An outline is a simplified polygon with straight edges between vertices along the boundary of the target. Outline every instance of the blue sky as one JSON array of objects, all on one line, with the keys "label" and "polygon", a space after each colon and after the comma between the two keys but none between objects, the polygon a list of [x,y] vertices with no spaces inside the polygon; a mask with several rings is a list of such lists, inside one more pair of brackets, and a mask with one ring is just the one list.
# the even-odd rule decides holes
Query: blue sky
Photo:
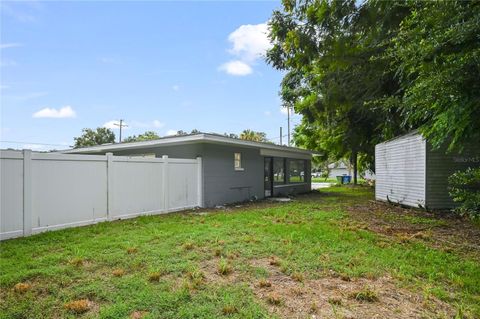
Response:
[{"label": "blue sky", "polygon": [[[124,136],[142,133],[147,130],[153,130],[164,136],[176,130],[190,131],[195,128],[202,131],[222,133],[227,132],[238,133],[247,128],[266,132],[269,138],[278,141],[280,125],[286,130],[286,114],[282,112],[278,92],[282,74],[264,62],[261,55],[269,45],[265,37],[266,23],[273,9],[280,7],[280,2],[153,2],[1,2],[1,140],[20,142],[14,143],[1,142],[0,148],[10,147],[40,149],[60,148],[73,144],[73,137],[80,135],[82,128],[92,128],[107,125],[120,118],[124,119],[130,127],[124,131]],[[53,145],[38,145],[32,143],[45,143]],[[293,123],[300,122],[298,116]]]}]

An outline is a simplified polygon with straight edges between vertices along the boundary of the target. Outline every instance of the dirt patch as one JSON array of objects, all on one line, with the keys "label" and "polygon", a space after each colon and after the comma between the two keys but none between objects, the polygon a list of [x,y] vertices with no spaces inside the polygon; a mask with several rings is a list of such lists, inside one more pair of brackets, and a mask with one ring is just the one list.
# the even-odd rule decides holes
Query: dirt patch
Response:
[{"label": "dirt patch", "polygon": [[[386,318],[391,319],[451,317],[454,313],[450,306],[432,297],[426,299],[422,296],[397,287],[391,277],[383,277],[376,279],[369,279],[363,278],[346,280],[338,277],[328,277],[300,282],[281,272],[278,266],[272,265],[270,259],[252,260],[252,266],[266,268],[269,274],[267,281],[272,285],[266,285],[259,281],[251,281],[251,287],[257,297],[263,301],[271,313],[284,318],[304,318],[308,317],[315,318]],[[367,293],[375,298],[357,298]]]},{"label": "dirt patch", "polygon": [[447,251],[453,251],[458,252],[476,260],[480,260],[480,228],[468,220],[459,217],[451,213],[435,213],[422,210],[405,208],[381,202],[371,201],[361,204],[349,205],[346,209],[349,215],[357,224],[352,226],[363,228],[404,241],[408,241],[414,239],[421,240],[429,246]]},{"label": "dirt patch", "polygon": [[228,284],[242,281],[239,275],[239,271],[235,271],[234,262],[230,260],[227,261],[231,267],[231,269],[229,272],[222,274],[219,270],[219,266],[221,263],[221,258],[216,257],[211,259],[204,261],[200,263],[200,269],[205,276],[205,282],[209,283],[207,282],[218,284]]}]

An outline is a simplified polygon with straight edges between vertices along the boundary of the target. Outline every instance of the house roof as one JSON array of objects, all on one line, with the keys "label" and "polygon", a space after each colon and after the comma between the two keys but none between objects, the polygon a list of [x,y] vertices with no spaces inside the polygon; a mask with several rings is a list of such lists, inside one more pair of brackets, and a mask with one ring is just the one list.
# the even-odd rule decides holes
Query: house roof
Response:
[{"label": "house roof", "polygon": [[72,149],[60,151],[62,153],[67,153],[84,154],[134,149],[150,148],[164,146],[200,143],[207,143],[227,145],[233,145],[252,148],[267,149],[267,150],[288,152],[299,153],[307,155],[313,155],[315,152],[294,147],[283,146],[269,143],[244,140],[211,133],[199,133],[197,134],[193,134],[178,136],[170,136],[148,141],[107,144],[104,144],[96,146]]}]

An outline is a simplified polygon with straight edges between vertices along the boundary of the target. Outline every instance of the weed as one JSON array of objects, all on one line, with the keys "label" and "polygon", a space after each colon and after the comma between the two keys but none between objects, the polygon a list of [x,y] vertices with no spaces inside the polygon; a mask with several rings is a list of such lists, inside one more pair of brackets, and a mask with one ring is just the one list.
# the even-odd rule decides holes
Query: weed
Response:
[{"label": "weed", "polygon": [[333,305],[341,305],[342,303],[342,302],[341,298],[337,297],[330,297],[328,300],[329,303]]},{"label": "weed", "polygon": [[233,305],[227,305],[223,307],[222,312],[225,315],[230,315],[238,312],[237,308]]},{"label": "weed", "polygon": [[291,275],[294,280],[299,282],[303,282],[304,281],[304,277],[303,273],[297,272],[293,272],[295,273],[291,273],[293,274]]},{"label": "weed", "polygon": [[267,300],[270,304],[275,305],[280,305],[282,300],[279,294],[275,292],[273,292],[267,295]]},{"label": "weed", "polygon": [[69,264],[73,265],[77,267],[83,266],[84,262],[83,258],[78,257],[74,257],[76,258],[73,258],[69,260]]},{"label": "weed", "polygon": [[21,293],[21,294],[25,293],[33,287],[30,284],[26,283],[17,283],[13,288],[16,293]]},{"label": "weed", "polygon": [[279,259],[275,256],[271,256],[269,260],[269,264],[273,266],[279,266],[281,263]]},{"label": "weed", "polygon": [[183,244],[183,249],[186,250],[192,250],[194,247],[194,243],[192,241],[188,241]]},{"label": "weed", "polygon": [[267,280],[262,278],[262,279],[259,280],[258,284],[260,288],[264,288],[273,286],[272,285],[271,282]]},{"label": "weed", "polygon": [[80,300],[76,300],[65,304],[64,307],[69,311],[78,314],[84,313],[91,309],[91,302],[87,299],[82,299]]},{"label": "weed", "polygon": [[157,282],[159,281],[161,277],[161,273],[159,272],[153,272],[149,274],[148,279],[151,282]]},{"label": "weed", "polygon": [[231,266],[226,259],[222,258],[221,258],[218,265],[218,273],[221,275],[227,275],[231,273],[232,272],[232,268]]},{"label": "weed", "polygon": [[358,301],[373,302],[374,302],[378,301],[378,297],[376,292],[367,287],[366,287],[361,290],[357,292],[354,292],[350,294],[350,297]]},{"label": "weed", "polygon": [[112,272],[113,276],[117,277],[121,277],[125,274],[125,270],[123,269],[114,269]]},{"label": "weed", "polygon": [[318,305],[314,302],[312,302],[310,306],[310,313],[312,313],[312,314],[317,312],[318,310]]},{"label": "weed", "polygon": [[129,254],[133,254],[137,253],[138,249],[135,247],[128,247],[127,249],[127,253]]}]

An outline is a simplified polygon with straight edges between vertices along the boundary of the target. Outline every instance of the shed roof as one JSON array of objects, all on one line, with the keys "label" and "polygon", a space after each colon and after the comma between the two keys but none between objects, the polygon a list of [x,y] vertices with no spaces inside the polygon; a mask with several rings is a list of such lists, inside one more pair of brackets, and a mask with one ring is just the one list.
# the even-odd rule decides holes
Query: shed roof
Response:
[{"label": "shed roof", "polygon": [[233,145],[252,148],[267,149],[277,151],[291,152],[311,155],[315,153],[315,152],[303,149],[262,142],[258,142],[239,139],[211,133],[199,133],[197,134],[193,134],[178,136],[172,136],[164,137],[154,140],[138,142],[119,143],[109,144],[104,144],[96,146],[72,149],[60,151],[62,153],[67,153],[84,154],[134,149],[139,149],[175,145],[202,143],[208,143],[226,145]]}]

